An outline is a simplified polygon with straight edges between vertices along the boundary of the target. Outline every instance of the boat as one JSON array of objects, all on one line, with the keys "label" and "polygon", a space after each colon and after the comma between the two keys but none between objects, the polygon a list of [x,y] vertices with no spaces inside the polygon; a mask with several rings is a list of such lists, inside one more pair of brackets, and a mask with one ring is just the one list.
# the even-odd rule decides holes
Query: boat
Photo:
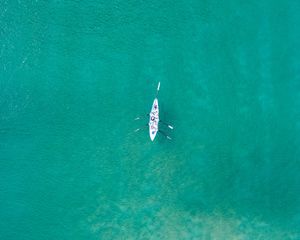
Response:
[{"label": "boat", "polygon": [[[171,137],[170,137],[165,133],[159,129],[159,123],[161,123],[167,126],[168,128],[173,129],[173,126],[170,125],[164,122],[159,119],[159,111],[158,98],[157,98],[160,87],[160,81],[158,84],[156,96],[153,102],[151,110],[149,114],[147,114],[149,117],[149,121],[147,125],[144,127],[149,127],[149,134],[151,141],[155,141],[154,140],[158,132],[160,133],[168,139],[171,140]],[[136,132],[142,129],[143,128],[139,128],[135,130],[133,131]],[[141,117],[137,117],[133,120],[137,120],[141,119]]]},{"label": "boat", "polygon": [[155,98],[152,105],[151,111],[149,115],[149,132],[150,138],[152,141],[154,140],[157,133],[159,129],[158,127],[159,123],[159,111],[158,100],[159,99]]}]

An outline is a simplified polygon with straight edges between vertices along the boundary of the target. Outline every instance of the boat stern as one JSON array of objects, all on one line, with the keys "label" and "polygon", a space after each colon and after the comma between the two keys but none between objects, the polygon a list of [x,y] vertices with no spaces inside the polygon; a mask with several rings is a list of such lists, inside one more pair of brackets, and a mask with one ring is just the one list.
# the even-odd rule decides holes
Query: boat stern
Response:
[{"label": "boat stern", "polygon": [[152,132],[150,128],[150,130],[150,137],[151,141],[154,141],[155,137],[157,133],[158,132],[153,130]]}]

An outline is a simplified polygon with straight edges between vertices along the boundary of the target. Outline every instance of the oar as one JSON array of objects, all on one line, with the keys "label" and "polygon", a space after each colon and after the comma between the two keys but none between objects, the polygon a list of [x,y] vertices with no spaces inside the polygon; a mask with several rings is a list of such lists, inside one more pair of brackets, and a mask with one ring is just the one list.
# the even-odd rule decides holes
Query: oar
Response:
[{"label": "oar", "polygon": [[171,140],[173,139],[167,135],[167,134],[160,130],[157,131],[160,133],[168,139]]},{"label": "oar", "polygon": [[147,127],[148,127],[148,124],[145,125],[145,126],[134,130],[134,132],[138,132],[138,131]]},{"label": "oar", "polygon": [[[143,118],[143,116],[139,116],[134,119],[135,120],[139,120]],[[149,114],[146,114],[146,116],[149,116]]]},{"label": "oar", "polygon": [[156,96],[157,97],[160,87],[160,81],[158,84]]},{"label": "oar", "polygon": [[173,126],[166,123],[160,120],[159,122],[160,122],[165,125],[171,129],[175,129],[174,128]]}]

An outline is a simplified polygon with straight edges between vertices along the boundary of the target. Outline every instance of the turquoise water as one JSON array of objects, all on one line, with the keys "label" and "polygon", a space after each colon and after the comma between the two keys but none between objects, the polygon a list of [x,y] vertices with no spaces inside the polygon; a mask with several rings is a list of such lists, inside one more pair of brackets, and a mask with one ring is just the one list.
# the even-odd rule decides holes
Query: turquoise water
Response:
[{"label": "turquoise water", "polygon": [[[300,150],[300,46],[300,6],[299,1],[265,0],[243,3],[234,0],[224,1],[157,1],[92,1],[58,0],[44,1],[2,0],[0,7],[0,238],[5,240],[78,239],[234,239],[242,240],[257,239],[300,239]],[[145,124],[147,120],[133,121],[136,116],[149,112],[159,80],[162,86],[159,95],[161,118],[173,124],[174,130],[164,129],[174,139],[170,142],[161,135],[151,142],[147,130],[133,134],[133,130]]]}]

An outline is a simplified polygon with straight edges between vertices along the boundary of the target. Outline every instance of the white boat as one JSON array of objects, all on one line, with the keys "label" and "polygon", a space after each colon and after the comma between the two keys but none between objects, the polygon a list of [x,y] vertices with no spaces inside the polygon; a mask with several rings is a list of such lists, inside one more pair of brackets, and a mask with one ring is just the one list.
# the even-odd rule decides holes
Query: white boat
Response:
[{"label": "white boat", "polygon": [[[159,111],[158,100],[159,99],[155,98],[152,105],[151,111],[149,115],[149,134],[152,141],[153,141],[157,133],[159,128],[158,129],[159,121]],[[159,90],[159,87],[158,88]]]},{"label": "white boat", "polygon": [[[171,140],[171,137],[170,137],[165,133],[163,131],[159,130],[159,122],[160,122],[168,127],[168,128],[173,129],[173,126],[170,125],[164,122],[159,119],[159,111],[158,100],[157,96],[159,91],[160,85],[160,81],[158,84],[156,96],[153,102],[151,110],[149,115],[149,121],[146,125],[145,127],[149,126],[149,132],[150,138],[153,142],[157,134],[158,131],[168,139]],[[136,132],[142,129],[143,128],[139,128],[135,130],[133,131]],[[136,117],[135,120],[137,120],[141,119],[141,117]]]}]

